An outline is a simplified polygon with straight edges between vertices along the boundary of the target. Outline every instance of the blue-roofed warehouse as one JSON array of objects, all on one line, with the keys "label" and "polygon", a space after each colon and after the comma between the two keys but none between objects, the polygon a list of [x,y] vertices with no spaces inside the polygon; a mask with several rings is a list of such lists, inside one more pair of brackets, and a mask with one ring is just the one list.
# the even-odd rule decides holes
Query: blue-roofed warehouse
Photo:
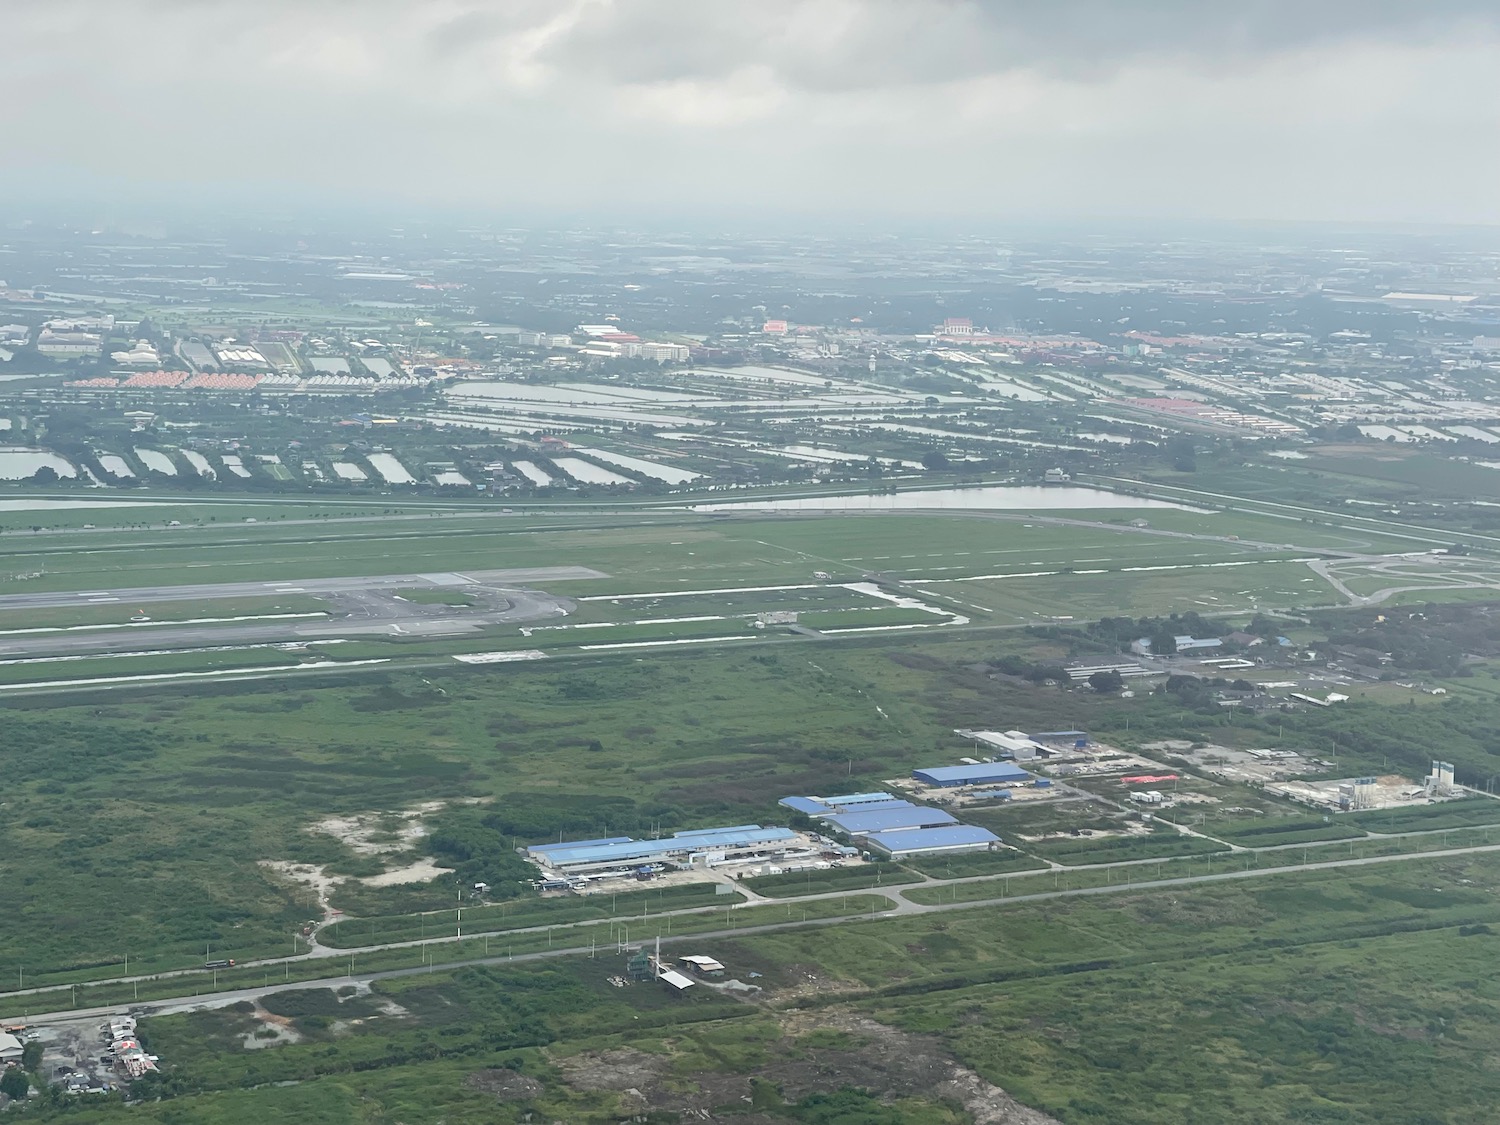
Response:
[{"label": "blue-roofed warehouse", "polygon": [[773,854],[797,843],[798,835],[787,828],[744,825],[727,828],[683,831],[668,838],[642,841],[616,837],[606,841],[578,841],[534,846],[527,849],[528,857],[557,873],[570,875],[627,873],[644,865],[659,864],[688,867],[700,856],[713,862],[718,858],[751,857]]},{"label": "blue-roofed warehouse", "polygon": [[841,806],[865,804],[896,800],[891,794],[884,792],[867,792],[869,793],[851,794],[822,798],[825,803],[831,806]]},{"label": "blue-roofed warehouse", "polygon": [[903,799],[888,795],[881,795],[878,799],[874,798],[855,801],[844,801],[835,805],[831,811],[840,814],[858,811],[865,811],[906,806],[911,803]]},{"label": "blue-roofed warehouse", "polygon": [[913,856],[986,850],[1001,843],[1000,838],[987,829],[973,825],[953,824],[948,826],[880,832],[865,836],[864,841],[868,847],[897,859]]},{"label": "blue-roofed warehouse", "polygon": [[527,850],[532,854],[544,855],[559,850],[632,842],[632,838],[623,836],[580,841],[559,842],[554,844],[531,845]]},{"label": "blue-roofed warehouse", "polygon": [[824,815],[831,811],[829,805],[821,798],[802,796],[788,796],[778,801],[779,805],[810,816],[819,816]]},{"label": "blue-roofed warehouse", "polygon": [[827,797],[799,796],[789,796],[778,801],[781,806],[815,817],[825,817],[832,813],[841,813],[887,807],[899,807],[910,803],[884,792],[869,793]]},{"label": "blue-roofed warehouse", "polygon": [[902,807],[883,808],[835,814],[824,818],[829,825],[851,836],[952,825],[957,819],[949,812],[909,803]]},{"label": "blue-roofed warehouse", "polygon": [[920,768],[913,771],[913,778],[935,787],[948,787],[1023,782],[1029,780],[1032,776],[1025,770],[1009,762],[996,762]]}]

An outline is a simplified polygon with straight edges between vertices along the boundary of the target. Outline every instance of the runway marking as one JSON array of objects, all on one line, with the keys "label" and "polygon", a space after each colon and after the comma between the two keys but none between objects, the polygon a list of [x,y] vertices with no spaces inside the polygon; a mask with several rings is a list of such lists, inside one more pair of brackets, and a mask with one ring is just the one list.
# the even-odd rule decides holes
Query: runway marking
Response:
[{"label": "runway marking", "polygon": [[547,654],[539,650],[514,650],[508,651],[464,654],[458,654],[453,657],[456,661],[469,664],[484,664],[547,659]]},{"label": "runway marking", "polygon": [[325,662],[192,672],[165,673],[7,684],[0,684],[0,692],[19,690],[177,680],[234,676],[261,678],[272,673],[307,671],[387,663],[391,658],[372,658],[362,660]]}]

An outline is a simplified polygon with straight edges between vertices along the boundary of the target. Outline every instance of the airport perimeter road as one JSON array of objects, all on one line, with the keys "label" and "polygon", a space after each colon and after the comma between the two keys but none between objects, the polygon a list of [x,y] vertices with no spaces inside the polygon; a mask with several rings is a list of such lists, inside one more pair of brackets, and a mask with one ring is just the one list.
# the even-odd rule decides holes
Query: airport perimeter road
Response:
[{"label": "airport perimeter road", "polygon": [[[953,903],[917,904],[904,898],[902,893],[920,886],[961,882],[929,880],[921,884],[829,892],[776,901],[789,904],[877,893],[893,900],[892,908],[882,912],[724,928],[683,935],[661,935],[662,945],[700,944],[707,941],[790,930],[1089,896],[1126,893],[1147,894],[1162,890],[1287,874],[1436,859],[1500,852],[1500,843],[1417,853],[1340,859],[1273,867],[1261,867],[1170,878],[1141,883],[1035,892]],[[222,1006],[290,989],[330,988],[474,966],[532,962],[561,957],[589,956],[597,951],[594,946],[578,945],[520,954],[479,958],[367,973],[346,973],[201,995],[196,991],[165,999],[27,1015],[31,1024],[80,1019],[145,1008],[156,1013]],[[423,946],[432,949],[457,941],[457,937],[388,943],[324,952],[319,956],[333,963],[343,959],[353,967],[363,954]],[[597,921],[503,931],[479,931],[465,936],[464,941],[553,930],[563,941],[574,926],[599,925]],[[181,977],[201,979],[202,969],[88,982],[88,986],[117,985]],[[246,962],[236,968],[269,970],[289,964],[307,963],[309,955]],[[54,992],[66,987],[53,984],[6,994],[0,1001],[14,1015],[17,1000],[30,994]],[[654,919],[704,913],[700,908],[651,915]],[[1004,885],[1005,876],[985,876],[961,881],[992,881]]]}]

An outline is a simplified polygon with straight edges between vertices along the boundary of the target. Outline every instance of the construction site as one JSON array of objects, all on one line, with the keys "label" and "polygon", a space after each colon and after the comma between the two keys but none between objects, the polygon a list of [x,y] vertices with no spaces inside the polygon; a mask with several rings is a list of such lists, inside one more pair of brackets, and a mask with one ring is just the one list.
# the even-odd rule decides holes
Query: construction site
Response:
[{"label": "construction site", "polygon": [[1401,808],[1462,799],[1470,794],[1454,782],[1454,769],[1451,763],[1433,760],[1430,773],[1418,784],[1400,775],[1390,774],[1326,780],[1291,780],[1269,783],[1264,787],[1267,793],[1330,812],[1350,812]]},{"label": "construction site", "polygon": [[1320,773],[1331,769],[1331,763],[1294,750],[1282,749],[1239,749],[1211,744],[1193,743],[1181,740],[1166,740],[1160,742],[1145,744],[1144,748],[1184,762],[1195,769],[1226,781],[1258,786],[1266,786],[1311,773]]}]

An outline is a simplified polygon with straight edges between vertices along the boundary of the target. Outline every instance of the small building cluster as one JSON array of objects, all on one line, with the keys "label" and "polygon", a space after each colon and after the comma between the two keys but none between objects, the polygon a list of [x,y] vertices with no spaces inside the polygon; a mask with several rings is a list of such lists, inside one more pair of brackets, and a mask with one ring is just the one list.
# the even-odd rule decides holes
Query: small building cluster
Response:
[{"label": "small building cluster", "polygon": [[667,838],[644,840],[616,837],[529,846],[524,856],[542,869],[541,890],[581,890],[593,881],[627,878],[648,879],[671,870],[711,870],[724,867],[797,857],[816,858],[823,848],[803,835],[786,828],[749,825],[680,831]]},{"label": "small building cluster", "polygon": [[157,1057],[147,1053],[136,1037],[136,1021],[130,1016],[119,1016],[111,1019],[100,1027],[101,1038],[107,1045],[103,1056],[128,1078],[136,1079],[156,1070]]},{"label": "small building cluster", "polygon": [[616,984],[658,982],[670,993],[681,994],[698,984],[696,978],[722,978],[725,974],[725,966],[715,958],[699,954],[679,956],[675,965],[661,955],[659,937],[654,952],[642,947],[633,951],[627,963],[625,978],[612,978]]}]

